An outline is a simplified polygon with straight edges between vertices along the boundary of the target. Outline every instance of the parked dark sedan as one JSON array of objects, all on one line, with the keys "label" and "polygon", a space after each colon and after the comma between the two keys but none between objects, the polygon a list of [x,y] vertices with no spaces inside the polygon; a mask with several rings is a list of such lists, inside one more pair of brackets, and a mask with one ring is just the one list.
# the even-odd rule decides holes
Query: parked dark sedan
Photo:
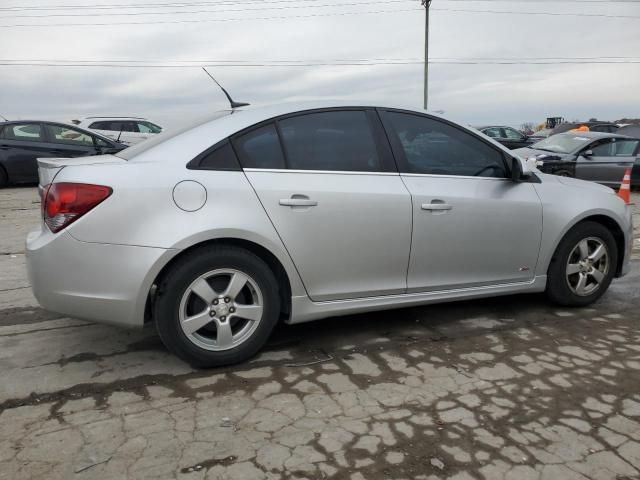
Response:
[{"label": "parked dark sedan", "polygon": [[38,181],[38,173],[37,158],[54,157],[77,157],[115,153],[128,147],[110,139],[77,127],[55,122],[37,121],[12,121],[8,122],[0,122],[0,187],[13,183],[34,183]]},{"label": "parked dark sedan", "polygon": [[484,127],[476,127],[481,132],[507,147],[507,148],[514,149],[526,147],[535,142],[528,136],[513,128],[506,126],[486,126]]},{"label": "parked dark sedan", "polygon": [[640,139],[616,134],[592,132],[568,132],[551,136],[527,148],[518,149],[513,152],[523,158],[534,158],[543,163],[539,168],[542,172],[593,181],[615,188],[619,188],[626,169],[633,166],[640,154]]}]

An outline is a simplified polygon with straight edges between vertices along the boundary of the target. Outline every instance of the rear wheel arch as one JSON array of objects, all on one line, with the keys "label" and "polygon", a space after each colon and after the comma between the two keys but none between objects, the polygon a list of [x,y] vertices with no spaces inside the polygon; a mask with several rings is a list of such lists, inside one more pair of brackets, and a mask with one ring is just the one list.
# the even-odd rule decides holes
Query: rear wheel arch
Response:
[{"label": "rear wheel arch", "polygon": [[[615,219],[606,215],[599,214],[597,215],[592,215],[581,219],[571,226],[560,239],[556,247],[556,251],[559,246],[567,235],[580,225],[589,222],[597,223],[608,229],[614,237],[618,254],[617,257],[617,263],[615,272],[615,276],[619,276],[621,273],[624,261],[625,241],[623,230]],[[556,252],[554,251],[550,264],[556,260]]]},{"label": "rear wheel arch", "polygon": [[157,287],[176,264],[187,256],[196,255],[198,250],[205,249],[212,246],[229,246],[243,249],[252,253],[264,261],[275,275],[278,282],[278,288],[280,296],[281,313],[281,317],[286,318],[290,315],[291,309],[291,285],[290,280],[285,268],[280,261],[273,253],[263,246],[248,240],[236,238],[221,238],[199,242],[187,248],[171,259],[160,271],[153,282],[146,301],[144,319],[145,323],[153,321],[153,303],[155,294]]}]

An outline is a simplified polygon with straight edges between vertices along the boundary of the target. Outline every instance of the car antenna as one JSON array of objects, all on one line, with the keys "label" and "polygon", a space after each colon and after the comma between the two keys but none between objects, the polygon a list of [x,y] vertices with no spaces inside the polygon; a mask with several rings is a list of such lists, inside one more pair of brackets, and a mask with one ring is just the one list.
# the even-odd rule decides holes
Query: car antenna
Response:
[{"label": "car antenna", "polygon": [[2,115],[0,115],[0,119],[1,118],[5,121],[9,121],[7,118]]},{"label": "car antenna", "polygon": [[209,73],[205,67],[202,67],[202,69],[216,84],[222,91],[225,95],[229,102],[232,110],[241,107],[250,105],[249,103],[241,102],[237,102],[232,99],[230,95],[224,87]]}]

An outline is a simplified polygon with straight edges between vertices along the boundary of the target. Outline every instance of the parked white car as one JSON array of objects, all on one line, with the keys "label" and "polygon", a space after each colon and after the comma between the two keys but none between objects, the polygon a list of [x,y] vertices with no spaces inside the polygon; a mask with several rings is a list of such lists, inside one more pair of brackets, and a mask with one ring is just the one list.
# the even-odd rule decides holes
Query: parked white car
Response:
[{"label": "parked white car", "polygon": [[92,116],[79,120],[74,120],[73,123],[87,129],[95,131],[100,134],[127,145],[131,145],[139,143],[159,133],[163,130],[160,126],[144,118],[134,117],[102,117]]}]

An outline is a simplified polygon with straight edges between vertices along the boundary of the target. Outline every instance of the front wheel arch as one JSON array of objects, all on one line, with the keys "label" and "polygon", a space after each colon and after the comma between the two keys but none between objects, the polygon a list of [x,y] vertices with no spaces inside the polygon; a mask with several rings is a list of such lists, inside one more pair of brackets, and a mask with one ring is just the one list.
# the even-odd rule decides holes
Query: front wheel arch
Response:
[{"label": "front wheel arch", "polygon": [[[581,219],[569,228],[556,245],[556,249],[562,242],[567,235],[579,225],[588,222],[598,223],[610,230],[614,237],[618,254],[615,275],[617,278],[621,275],[624,262],[625,242],[625,237],[622,229],[616,220],[606,215],[593,215]],[[550,264],[556,260],[556,254],[555,252],[551,259]]]}]

